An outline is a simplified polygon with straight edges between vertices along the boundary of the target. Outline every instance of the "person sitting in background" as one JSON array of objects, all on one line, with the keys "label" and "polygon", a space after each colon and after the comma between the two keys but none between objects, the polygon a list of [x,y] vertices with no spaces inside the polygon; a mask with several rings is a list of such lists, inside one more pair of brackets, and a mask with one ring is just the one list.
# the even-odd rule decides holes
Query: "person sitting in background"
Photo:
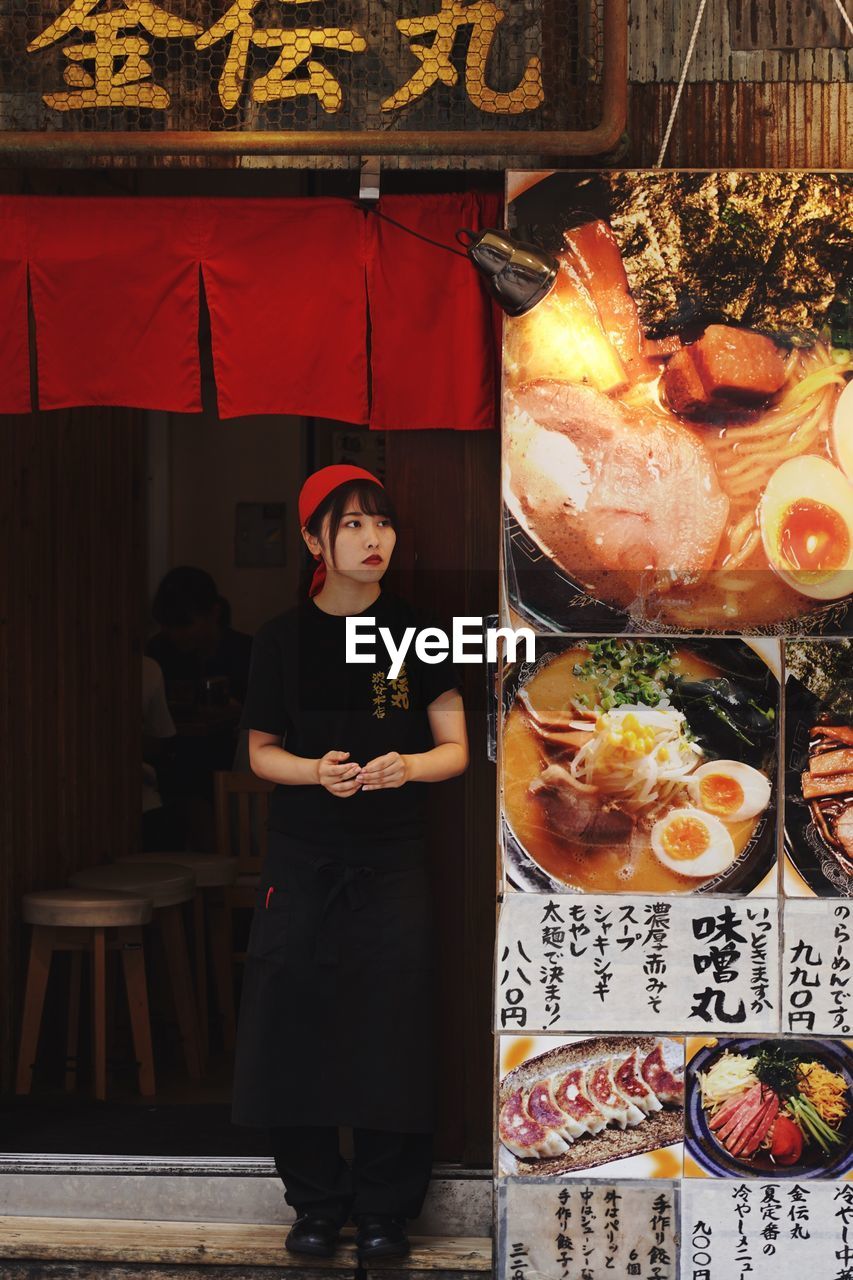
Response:
[{"label": "person sitting in background", "polygon": [[167,768],[176,733],[176,728],[166,701],[163,675],[157,663],[146,655],[142,656],[142,813],[141,846],[143,852],[182,849],[184,840],[181,823],[172,806],[164,803],[160,784],[159,771]]},{"label": "person sitting in background", "polygon": [[232,628],[229,603],[221,596],[211,575],[202,569],[190,566],[179,566],[169,571],[159,584],[152,605],[152,617],[161,629],[148,643],[146,652],[160,664],[168,688],[171,683],[195,682],[200,692],[206,678],[225,677],[228,681],[228,694],[241,704],[245,698],[253,638]]},{"label": "person sitting in background", "polygon": [[162,629],[147,644],[147,653],[160,664],[165,679],[167,699],[177,724],[175,767],[171,779],[175,803],[183,817],[189,848],[199,850],[214,848],[214,772],[231,769],[237,742],[237,722],[247,686],[253,638],[232,628],[228,603],[220,595],[211,574],[193,566],[179,566],[167,573],[158,587],[152,605],[152,616]]}]

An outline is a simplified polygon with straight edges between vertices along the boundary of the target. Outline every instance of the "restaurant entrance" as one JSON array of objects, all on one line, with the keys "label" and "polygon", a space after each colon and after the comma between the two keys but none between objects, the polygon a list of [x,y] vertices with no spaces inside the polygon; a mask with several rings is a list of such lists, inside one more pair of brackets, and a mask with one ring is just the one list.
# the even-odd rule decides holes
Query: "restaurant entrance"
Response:
[{"label": "restaurant entrance", "polygon": [[[142,847],[138,789],[144,749],[139,693],[141,657],[158,630],[150,611],[160,581],[179,565],[203,570],[214,581],[229,630],[249,638],[265,620],[296,602],[302,565],[295,512],[298,487],[308,469],[351,460],[383,475],[404,515],[392,586],[438,618],[491,613],[496,603],[498,448],[497,432],[374,431],[344,423],[266,415],[218,419],[207,314],[201,309],[202,414],[183,414],[100,407],[46,411],[0,417],[5,464],[0,470],[5,525],[0,676],[5,715],[2,736],[4,849],[0,939],[7,982],[2,1000],[2,1128],[5,1168],[86,1168],[100,1161],[136,1161],[139,1168],[242,1170],[265,1167],[264,1134],[229,1125],[233,1027],[221,998],[222,885],[211,885],[203,920],[190,893],[143,926],[156,1091],[141,1093],[134,1021],[118,950],[105,945],[106,1008],[92,1011],[88,963],[82,963],[79,1006],[73,996],[80,952],[61,949],[58,936],[26,1093],[16,1072],[32,924],[21,906],[28,891],[65,887],[83,868],[116,864]],[[431,869],[439,932],[441,1122],[436,1151],[440,1164],[474,1170],[490,1166],[490,968],[493,934],[494,780],[475,726],[485,722],[487,692],[481,667],[462,668],[472,747],[472,769],[443,789],[431,812]],[[217,853],[227,832],[235,856],[247,831],[240,779],[252,786],[238,737],[221,755],[239,682],[228,690],[214,677],[191,691],[179,675],[166,675],[165,692],[182,760],[207,773],[204,785],[181,810],[183,844],[193,854]],[[249,911],[238,895],[232,919],[231,991],[237,1004]],[[105,1101],[93,1098],[92,1031],[102,1011],[107,1029]],[[188,998],[199,1019],[199,977],[207,988],[198,1058],[188,1051]],[[173,932],[181,923],[189,976],[184,982]],[[208,931],[202,971],[196,946],[199,925]],[[248,817],[249,852],[261,819]],[[215,804],[232,787],[228,817]]]}]

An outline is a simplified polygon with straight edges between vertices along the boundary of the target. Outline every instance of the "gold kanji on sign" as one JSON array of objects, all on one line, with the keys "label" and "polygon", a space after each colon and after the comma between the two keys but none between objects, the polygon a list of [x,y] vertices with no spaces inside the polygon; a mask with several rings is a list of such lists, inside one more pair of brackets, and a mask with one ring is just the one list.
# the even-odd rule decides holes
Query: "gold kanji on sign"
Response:
[{"label": "gold kanji on sign", "polygon": [[[196,40],[198,49],[206,49],[216,42],[230,37],[230,45],[219,83],[219,96],[226,109],[234,109],[243,91],[250,47],[277,48],[281,50],[278,60],[268,73],[258,78],[251,86],[252,101],[263,102],[292,98],[306,94],[315,96],[324,110],[331,113],[340,111],[343,99],[340,82],[325,66],[311,57],[315,49],[340,49],[359,54],[367,49],[366,39],[355,31],[336,27],[283,29],[275,28],[255,29],[252,14],[260,0],[236,0],[218,21]],[[306,78],[295,79],[293,73],[302,66],[308,73]],[[288,0],[288,4],[308,3],[308,0]]]},{"label": "gold kanji on sign", "polygon": [[[218,84],[219,97],[226,110],[237,108],[246,86],[252,49],[277,51],[276,62],[250,83],[251,101],[261,103],[289,100],[310,94],[327,114],[341,111],[344,93],[338,77],[314,55],[323,50],[360,54],[368,51],[367,39],[356,30],[337,26],[255,27],[254,15],[262,0],[234,0],[209,28],[170,14],[152,0],[119,0],[110,8],[102,7],[110,0],[73,0],[58,18],[27,45],[28,52],[36,52],[75,34],[79,39],[61,47],[66,63],[62,74],[68,90],[43,94],[43,102],[57,111],[97,107],[166,109],[171,103],[168,90],[153,81],[151,40],[194,38],[199,51],[225,41],[229,42]],[[526,64],[520,83],[510,91],[494,90],[487,82],[487,70],[498,27],[507,15],[493,0],[437,0],[439,11],[429,16],[398,19],[395,24],[420,66],[405,84],[380,104],[383,112],[403,108],[422,97],[437,83],[455,87],[460,77],[453,54],[467,29],[468,41],[464,56],[464,83],[468,98],[477,109],[487,114],[516,114],[538,108],[544,100],[540,58],[532,55]],[[312,0],[278,0],[284,11],[292,13]]]},{"label": "gold kanji on sign", "polygon": [[383,110],[394,110],[407,105],[422,96],[437,83],[454,87],[459,76],[451,58],[459,29],[471,26],[465,66],[465,83],[468,96],[474,106],[486,113],[517,114],[540,107],[544,99],[541,74],[541,61],[537,56],[530,57],[519,85],[510,92],[495,91],[486,84],[486,71],[497,27],[505,19],[506,13],[490,0],[477,0],[467,4],[459,0],[442,0],[438,14],[397,20],[395,25],[402,34],[414,40],[427,35],[433,38],[427,43],[410,43],[410,51],[422,64],[409,81],[381,104]]},{"label": "gold kanji on sign", "polygon": [[[150,0],[140,0],[96,13],[101,0],[73,0],[72,4],[26,47],[30,53],[49,46],[77,31],[82,37],[81,42],[64,46],[61,53],[69,60],[62,76],[70,90],[43,94],[43,101],[58,112],[87,107],[144,107],[162,109],[170,105],[170,97],[166,89],[152,82],[152,65],[147,59],[151,50],[148,38],[175,38],[197,36],[202,29],[199,25],[171,15]],[[145,35],[133,33],[140,28]]]}]

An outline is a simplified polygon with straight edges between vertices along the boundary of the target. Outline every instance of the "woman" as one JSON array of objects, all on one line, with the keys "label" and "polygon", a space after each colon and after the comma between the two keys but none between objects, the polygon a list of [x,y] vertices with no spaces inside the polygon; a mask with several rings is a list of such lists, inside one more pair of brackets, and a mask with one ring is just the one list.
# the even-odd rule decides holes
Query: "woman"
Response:
[{"label": "woman", "polygon": [[[276,1166],[298,1218],[285,1243],[291,1252],[330,1256],[342,1225],[352,1216],[361,1261],[408,1253],[405,1220],[419,1215],[430,1177],[433,1116],[431,976],[434,963],[425,844],[425,785],[463,773],[468,760],[464,713],[455,672],[447,660],[431,666],[409,656],[396,679],[389,679],[390,658],[378,639],[375,664],[345,663],[346,617],[373,617],[399,641],[406,627],[419,625],[410,607],[380,589],[396,541],[394,509],[379,480],[359,467],[333,465],[308,477],[299,497],[303,540],[319,563],[307,600],[263,626],[255,638],[244,718],[253,773],[277,784],[271,799],[268,848],[248,946],[235,1071],[234,1121],[269,1129]],[[353,1168],[339,1152],[339,1125],[353,1127]]]}]

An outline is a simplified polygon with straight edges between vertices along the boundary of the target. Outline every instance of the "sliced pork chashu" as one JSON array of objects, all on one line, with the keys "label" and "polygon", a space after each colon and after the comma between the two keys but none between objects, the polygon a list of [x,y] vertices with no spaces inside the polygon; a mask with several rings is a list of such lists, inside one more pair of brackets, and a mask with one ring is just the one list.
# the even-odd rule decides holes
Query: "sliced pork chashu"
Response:
[{"label": "sliced pork chashu", "polygon": [[839,748],[816,753],[811,756],[809,764],[809,773],[816,776],[847,773],[853,772],[853,748]]},{"label": "sliced pork chashu", "polygon": [[810,736],[820,738],[826,738],[853,746],[853,727],[848,725],[832,725],[819,723],[810,728]]},{"label": "sliced pork chashu", "polygon": [[543,379],[523,385],[506,398],[505,435],[508,499],[514,513],[551,557],[577,578],[599,570],[615,574],[663,574],[675,583],[694,580],[695,575],[711,567],[728,515],[729,501],[720,488],[711,457],[698,435],[674,416],[625,405],[589,387]]},{"label": "sliced pork chashu", "polygon": [[853,876],[853,803],[846,805],[833,824],[833,828],[836,844],[836,857],[847,874]]},{"label": "sliced pork chashu", "polygon": [[802,793],[805,799],[810,800],[837,795],[841,795],[853,793],[853,772],[841,773],[815,774],[811,772],[806,772],[801,775]]},{"label": "sliced pork chashu", "polygon": [[569,840],[577,840],[589,845],[614,846],[627,843],[633,829],[632,818],[620,810],[606,807],[598,793],[590,791],[577,783],[570,772],[561,765],[551,764],[530,784],[529,793],[541,804],[546,826],[557,835]]}]

